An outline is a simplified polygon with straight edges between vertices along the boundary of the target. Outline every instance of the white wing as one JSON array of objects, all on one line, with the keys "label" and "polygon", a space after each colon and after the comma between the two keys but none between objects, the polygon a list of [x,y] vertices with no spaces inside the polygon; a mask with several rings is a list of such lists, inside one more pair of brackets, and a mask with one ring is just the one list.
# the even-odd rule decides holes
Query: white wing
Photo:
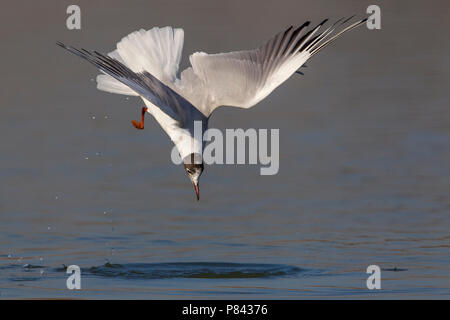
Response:
[{"label": "white wing", "polygon": [[72,53],[86,60],[98,68],[106,74],[112,77],[132,90],[158,108],[164,113],[169,116],[177,122],[177,126],[183,128],[183,127],[190,128],[194,120],[202,120],[206,117],[184,98],[147,71],[139,72],[135,72],[118,60],[94,51],[93,52],[83,49],[80,50],[73,47],[67,46],[59,42],[57,44]]},{"label": "white wing", "polygon": [[306,31],[309,21],[298,27],[291,27],[277,35],[264,45],[254,50],[215,54],[207,54],[199,51],[190,56],[191,67],[182,72],[181,79],[177,84],[179,93],[185,97],[207,117],[219,106],[231,106],[245,108],[250,108],[267,96],[277,87],[286,80],[310,58],[320,50],[346,32],[364,23],[366,19],[353,23],[333,36],[332,34],[336,27],[347,23],[351,18],[340,20],[322,32],[316,35],[317,31],[328,21],[325,20],[310,31]]},{"label": "white wing", "polygon": [[[109,53],[108,56],[122,63],[135,73],[148,72],[166,85],[170,86],[175,81],[178,70],[182,52],[184,39],[184,30],[179,28],[165,27],[161,28],[155,27],[147,31],[143,29],[131,33],[122,39],[117,44],[117,49]],[[97,88],[100,90],[115,93],[129,95],[138,95],[137,93],[110,75],[104,74],[97,76]]]}]

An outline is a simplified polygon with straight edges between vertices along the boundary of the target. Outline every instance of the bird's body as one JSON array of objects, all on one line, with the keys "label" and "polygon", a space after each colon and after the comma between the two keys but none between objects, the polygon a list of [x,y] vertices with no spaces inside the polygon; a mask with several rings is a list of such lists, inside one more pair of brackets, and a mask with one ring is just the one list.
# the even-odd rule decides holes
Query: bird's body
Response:
[{"label": "bird's body", "polygon": [[[147,112],[151,114],[177,147],[181,157],[185,158],[192,153],[201,153],[203,143],[194,139],[193,127],[194,121],[201,121],[204,131],[207,127],[208,118],[204,115],[188,101],[188,87],[177,76],[184,40],[184,30],[170,27],[160,28],[156,27],[146,31],[142,29],[134,32],[123,38],[117,45],[117,49],[108,55],[124,63],[133,72],[147,72],[156,78],[164,85],[175,93],[180,94],[177,104],[181,104],[175,113],[170,114],[156,105],[144,96],[140,95],[147,108]],[[97,76],[98,89],[114,93],[133,95],[139,94],[109,75],[104,74]]]},{"label": "bird's body", "polygon": [[97,77],[98,89],[114,93],[140,96],[146,105],[143,109],[141,124],[133,120],[133,125],[140,130],[144,128],[144,115],[147,111],[154,117],[175,144],[185,164],[185,169],[195,187],[198,199],[198,179],[204,169],[201,156],[204,145],[203,139],[194,136],[194,122],[200,121],[203,133],[208,127],[208,120],[212,112],[219,106],[231,106],[249,109],[263,99],[293,74],[311,57],[342,34],[362,24],[366,19],[353,23],[333,36],[333,30],[349,21],[342,19],[322,32],[318,32],[327,20],[308,31],[309,21],[298,27],[291,27],[275,36],[264,45],[254,50],[215,54],[195,53],[190,56],[191,67],[186,69],[177,77],[184,39],[184,30],[177,28],[167,27],[136,31],[123,38],[117,45],[117,49],[111,52],[107,56],[94,51],[80,50],[57,43],[62,47],[85,59],[100,69],[104,73]]}]

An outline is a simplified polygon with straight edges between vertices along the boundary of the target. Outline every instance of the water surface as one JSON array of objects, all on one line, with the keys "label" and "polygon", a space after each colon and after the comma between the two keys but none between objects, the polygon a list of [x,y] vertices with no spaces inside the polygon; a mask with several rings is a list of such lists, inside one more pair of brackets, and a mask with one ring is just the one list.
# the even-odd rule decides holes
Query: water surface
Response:
[{"label": "water surface", "polygon": [[[449,38],[439,35],[450,28],[447,2],[398,1],[382,3],[382,30],[372,32],[364,28],[352,32],[309,62],[303,76],[295,75],[256,107],[249,110],[220,108],[210,121],[213,128],[280,128],[280,172],[274,176],[259,176],[259,166],[208,166],[200,182],[201,201],[196,203],[194,191],[183,170],[170,162],[171,143],[155,122],[149,118],[144,131],[136,131],[129,122],[138,117],[142,101],[95,90],[96,69],[57,48],[56,41],[108,52],[120,38],[137,29],[169,25],[184,27],[186,35],[182,70],[188,65],[188,55],[196,51],[221,52],[255,47],[289,24],[364,13],[371,1],[293,1],[270,2],[150,1],[78,1],[82,9],[82,31],[70,31],[65,28],[67,2],[7,1],[8,15],[0,21],[2,41],[0,119],[0,299],[23,298],[266,299],[331,298],[450,298],[450,194]],[[366,288],[366,268],[374,263],[382,268],[382,290],[372,291]],[[82,291],[67,290],[65,266],[80,265],[82,273]]]}]

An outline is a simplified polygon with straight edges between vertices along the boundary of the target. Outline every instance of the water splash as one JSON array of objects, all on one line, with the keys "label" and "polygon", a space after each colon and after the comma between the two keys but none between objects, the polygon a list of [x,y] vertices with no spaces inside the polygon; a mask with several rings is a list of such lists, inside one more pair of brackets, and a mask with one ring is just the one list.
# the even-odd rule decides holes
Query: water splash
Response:
[{"label": "water splash", "polygon": [[101,266],[90,268],[84,271],[95,276],[133,279],[157,279],[180,278],[204,278],[208,279],[227,278],[265,278],[295,275],[303,270],[294,266],[275,264],[247,264],[231,263],[213,262],[163,263],[145,263],[123,264],[112,264],[108,262]]}]

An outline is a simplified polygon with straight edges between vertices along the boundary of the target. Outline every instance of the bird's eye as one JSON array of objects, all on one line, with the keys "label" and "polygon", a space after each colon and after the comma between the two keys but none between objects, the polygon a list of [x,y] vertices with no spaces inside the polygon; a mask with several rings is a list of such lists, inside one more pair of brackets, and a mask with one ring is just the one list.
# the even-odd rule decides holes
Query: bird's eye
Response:
[{"label": "bird's eye", "polygon": [[186,170],[188,174],[193,174],[193,171],[189,169]]}]

